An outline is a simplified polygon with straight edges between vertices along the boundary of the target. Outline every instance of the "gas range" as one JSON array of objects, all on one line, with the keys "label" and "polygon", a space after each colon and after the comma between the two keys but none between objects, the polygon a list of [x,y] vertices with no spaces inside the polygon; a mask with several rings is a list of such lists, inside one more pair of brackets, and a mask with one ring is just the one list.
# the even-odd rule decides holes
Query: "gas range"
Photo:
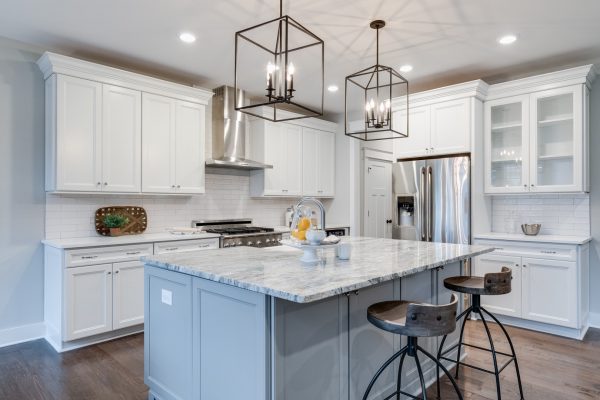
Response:
[{"label": "gas range", "polygon": [[273,228],[268,228],[253,226],[251,219],[230,219],[228,220],[198,220],[192,221],[192,227],[196,228],[200,228],[204,231],[221,235],[220,247],[224,248],[240,246],[261,247],[267,247],[278,246],[282,237],[281,233],[275,232]]}]

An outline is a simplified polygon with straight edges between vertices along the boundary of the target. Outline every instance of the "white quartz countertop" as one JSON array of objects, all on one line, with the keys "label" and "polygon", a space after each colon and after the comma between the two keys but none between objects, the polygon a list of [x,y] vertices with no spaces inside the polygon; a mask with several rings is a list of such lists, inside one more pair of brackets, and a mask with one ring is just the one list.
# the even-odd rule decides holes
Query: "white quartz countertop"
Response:
[{"label": "white quartz countertop", "polygon": [[285,246],[266,248],[239,247],[209,250],[167,255],[148,256],[141,258],[147,265],[178,272],[300,303],[308,303],[416,273],[493,251],[494,247],[465,245],[357,237],[343,237],[342,242],[351,244],[351,260],[340,260],[336,258],[334,247],[321,250],[322,262],[315,266],[308,266],[301,263],[301,250]]},{"label": "white quartz countertop", "polygon": [[[326,225],[326,229],[335,229],[350,228],[350,224],[333,224],[327,223]],[[284,226],[277,226],[273,227],[276,232],[290,232],[290,227]]]},{"label": "white quartz countertop", "polygon": [[507,233],[503,233],[489,232],[491,233],[478,234],[473,236],[474,239],[487,240],[493,240],[529,242],[562,244],[570,244],[581,245],[587,243],[593,239],[589,236],[573,236],[551,235],[545,235],[541,234],[534,236],[530,236],[519,233],[515,233],[511,234]]},{"label": "white quartz countertop", "polygon": [[50,239],[42,240],[43,245],[61,249],[69,249],[93,247],[145,243],[175,241],[201,239],[217,238],[221,235],[207,233],[183,235],[177,235],[166,232],[164,233],[145,234],[131,235],[127,235],[115,237],[96,236],[90,237],[63,239]]}]

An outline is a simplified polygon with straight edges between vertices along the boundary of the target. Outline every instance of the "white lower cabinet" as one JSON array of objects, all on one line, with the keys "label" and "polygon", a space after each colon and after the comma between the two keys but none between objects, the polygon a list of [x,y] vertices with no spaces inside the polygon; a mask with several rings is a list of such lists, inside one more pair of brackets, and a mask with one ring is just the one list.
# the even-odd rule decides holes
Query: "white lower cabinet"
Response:
[{"label": "white lower cabinet", "polygon": [[492,313],[512,318],[508,321],[524,327],[577,338],[581,338],[588,326],[589,310],[589,245],[572,245],[513,242],[476,241],[476,244],[497,246],[495,252],[474,258],[473,275],[482,276],[491,272],[498,272],[505,266],[511,268],[513,276],[511,293],[498,296],[482,296],[482,306]]},{"label": "white lower cabinet", "polygon": [[144,264],[138,261],[133,261],[113,264],[113,329],[120,329],[144,323],[144,305],[143,301],[144,291]]}]

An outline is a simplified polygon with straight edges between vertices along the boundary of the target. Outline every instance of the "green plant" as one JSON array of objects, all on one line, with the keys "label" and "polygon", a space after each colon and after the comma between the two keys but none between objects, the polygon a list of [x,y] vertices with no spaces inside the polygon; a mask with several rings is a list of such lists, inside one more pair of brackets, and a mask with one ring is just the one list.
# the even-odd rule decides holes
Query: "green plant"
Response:
[{"label": "green plant", "polygon": [[104,225],[108,228],[120,228],[128,224],[129,220],[128,218],[120,214],[108,214],[104,216],[103,221]]}]

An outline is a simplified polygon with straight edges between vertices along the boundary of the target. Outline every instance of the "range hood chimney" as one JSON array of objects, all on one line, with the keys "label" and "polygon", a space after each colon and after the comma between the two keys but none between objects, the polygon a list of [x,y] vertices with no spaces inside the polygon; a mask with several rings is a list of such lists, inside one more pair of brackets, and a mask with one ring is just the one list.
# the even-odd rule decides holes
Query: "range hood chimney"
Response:
[{"label": "range hood chimney", "polygon": [[[251,160],[245,159],[245,149],[247,122],[247,115],[235,110],[234,103],[235,99],[234,94],[234,87],[222,86],[213,90],[215,95],[212,99],[212,159],[206,160],[206,165],[210,167],[232,168],[250,170],[273,168],[274,166]],[[239,105],[245,105],[246,101],[245,92],[242,90],[238,90],[237,99]]]}]

